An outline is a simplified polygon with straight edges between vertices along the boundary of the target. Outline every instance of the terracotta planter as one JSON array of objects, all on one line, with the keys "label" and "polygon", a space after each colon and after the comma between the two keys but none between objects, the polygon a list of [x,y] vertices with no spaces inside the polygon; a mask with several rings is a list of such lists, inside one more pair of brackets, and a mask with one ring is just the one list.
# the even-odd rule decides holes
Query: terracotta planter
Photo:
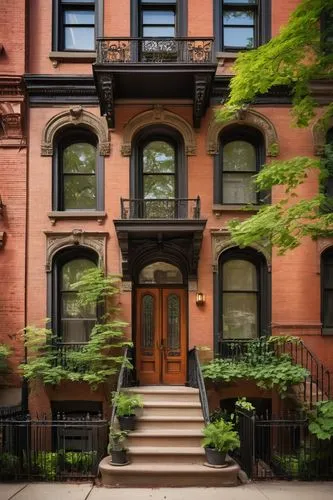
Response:
[{"label": "terracotta planter", "polygon": [[226,463],[226,453],[222,453],[217,450],[213,448],[205,447],[205,451],[207,462],[212,465],[225,465]]},{"label": "terracotta planter", "polygon": [[133,431],[135,430],[136,422],[136,416],[134,413],[133,415],[123,416],[118,416],[119,425],[121,430],[129,431]]}]

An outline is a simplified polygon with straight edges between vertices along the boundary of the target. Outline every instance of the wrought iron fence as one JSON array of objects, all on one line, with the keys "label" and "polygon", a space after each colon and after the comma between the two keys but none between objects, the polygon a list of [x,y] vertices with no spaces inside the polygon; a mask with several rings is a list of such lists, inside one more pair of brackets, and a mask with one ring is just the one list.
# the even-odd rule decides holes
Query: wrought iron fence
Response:
[{"label": "wrought iron fence", "polygon": [[209,410],[209,406],[204,379],[202,374],[200,361],[197,348],[195,347],[189,351],[188,356],[188,383],[190,387],[199,388],[199,393],[202,411],[205,423],[207,425],[210,421]]},{"label": "wrought iron fence", "polygon": [[316,480],[333,480],[333,440],[320,441],[308,431],[308,421],[302,414],[294,415],[290,414],[271,417],[266,415],[258,416],[251,412],[236,409],[237,424],[241,443],[237,458],[251,479],[270,479],[277,478],[281,479]]},{"label": "wrought iron fence", "polygon": [[125,199],[121,198],[121,219],[133,219],[137,218],[146,219],[199,219],[201,207],[200,198],[199,196],[194,199]]},{"label": "wrought iron fence", "polygon": [[80,419],[70,419],[63,416],[55,420],[38,419],[32,421],[28,415],[19,418],[15,417],[0,419],[0,481],[56,481],[72,479],[77,480],[91,480],[97,476],[99,462],[106,455],[108,422],[102,419],[92,419],[88,416]]},{"label": "wrought iron fence", "polygon": [[[57,366],[61,366],[65,368],[69,368],[73,367],[73,361],[71,358],[71,354],[75,352],[80,352],[87,344],[86,342],[76,343],[66,343],[58,342],[54,345],[55,355],[55,363]],[[77,366],[76,369],[78,370],[81,368]]]},{"label": "wrought iron fence", "polygon": [[127,38],[119,37],[113,38],[105,37],[97,39],[97,64],[104,64],[155,63],[167,63],[204,64],[213,62],[213,38]]},{"label": "wrought iron fence", "polygon": [[321,362],[307,347],[301,339],[296,342],[268,342],[266,336],[256,340],[221,340],[219,343],[219,355],[224,358],[231,359],[234,361],[251,360],[255,363],[259,362],[261,363],[273,355],[280,356],[283,354],[289,355],[293,363],[298,364],[309,371],[309,375],[307,378],[298,388],[298,393],[299,399],[301,399],[311,407],[316,403],[325,400],[330,399],[332,395],[333,380],[330,372]]}]

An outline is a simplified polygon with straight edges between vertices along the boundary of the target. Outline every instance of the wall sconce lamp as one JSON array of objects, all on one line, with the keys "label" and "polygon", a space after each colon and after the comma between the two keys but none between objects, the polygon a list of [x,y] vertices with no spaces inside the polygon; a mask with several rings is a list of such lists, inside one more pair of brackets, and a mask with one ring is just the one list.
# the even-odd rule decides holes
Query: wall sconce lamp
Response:
[{"label": "wall sconce lamp", "polygon": [[2,201],[1,194],[0,197],[0,216],[3,217],[4,213],[5,206]]},{"label": "wall sconce lamp", "polygon": [[205,304],[206,300],[206,296],[202,293],[201,292],[197,292],[196,295],[196,304],[197,306],[201,306]]}]

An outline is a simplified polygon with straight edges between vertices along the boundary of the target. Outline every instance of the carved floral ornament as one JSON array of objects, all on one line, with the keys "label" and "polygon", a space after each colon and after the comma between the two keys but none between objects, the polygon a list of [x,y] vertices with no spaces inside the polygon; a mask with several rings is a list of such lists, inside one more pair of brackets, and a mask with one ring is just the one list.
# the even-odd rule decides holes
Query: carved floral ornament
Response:
[{"label": "carved floral ornament", "polygon": [[[223,252],[232,248],[238,248],[232,241],[230,236],[230,232],[225,228],[215,231],[211,231],[212,241],[212,258],[213,272],[218,272],[218,262],[220,257]],[[271,268],[271,263],[272,257],[271,252],[271,248],[269,244],[266,245],[255,243],[250,246],[265,256],[269,272]]]},{"label": "carved floral ornament", "polygon": [[135,116],[127,122],[124,128],[123,139],[123,143],[121,147],[121,152],[123,156],[130,156],[132,149],[132,141],[137,132],[146,127],[152,125],[163,125],[171,127],[177,130],[182,135],[184,142],[186,155],[196,155],[196,139],[194,131],[190,124],[185,120],[176,114],[166,110],[161,106],[154,106],[154,108]]},{"label": "carved floral ornament", "polygon": [[326,143],[327,137],[326,139],[327,133],[333,126],[333,117],[329,118],[331,119],[325,120],[321,118],[315,123],[312,129],[313,140],[314,148],[314,154],[318,156],[323,155]]},{"label": "carved floral ornament", "polygon": [[60,233],[52,232],[45,232],[46,238],[46,271],[50,272],[52,269],[53,260],[56,254],[61,250],[68,248],[72,248],[76,246],[85,247],[96,252],[99,258],[99,264],[102,269],[105,265],[106,243],[109,233],[103,232],[86,232],[80,229],[73,229],[73,232],[64,232]]},{"label": "carved floral ornament", "polygon": [[279,153],[278,137],[274,126],[268,118],[254,110],[249,109],[240,111],[236,119],[222,122],[217,122],[214,116],[210,123],[207,135],[207,153],[213,155],[218,154],[220,146],[220,135],[223,131],[223,129],[231,125],[248,126],[258,129],[262,133],[265,140],[266,156],[271,157],[277,156]]},{"label": "carved floral ornament", "polygon": [[22,102],[9,103],[11,102],[0,102],[0,146],[6,146],[21,147],[26,145],[26,140],[23,135],[22,120]]},{"label": "carved floral ornament", "polygon": [[49,120],[44,128],[42,135],[41,150],[41,156],[52,156],[54,151],[54,142],[55,134],[62,129],[68,127],[82,126],[89,129],[98,137],[99,145],[99,154],[102,156],[108,156],[110,153],[110,148],[109,133],[107,123],[105,117],[98,117],[91,113],[85,110],[80,106],[75,106],[54,116]]}]

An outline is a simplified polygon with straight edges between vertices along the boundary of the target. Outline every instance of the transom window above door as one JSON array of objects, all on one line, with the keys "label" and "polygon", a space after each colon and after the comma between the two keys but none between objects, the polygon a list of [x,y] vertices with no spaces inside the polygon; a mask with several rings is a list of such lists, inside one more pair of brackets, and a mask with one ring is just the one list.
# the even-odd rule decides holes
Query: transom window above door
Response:
[{"label": "transom window above door", "polygon": [[139,284],[144,285],[178,284],[183,284],[183,277],[181,271],[175,266],[171,264],[164,262],[156,262],[147,266],[142,269],[139,275]]}]

